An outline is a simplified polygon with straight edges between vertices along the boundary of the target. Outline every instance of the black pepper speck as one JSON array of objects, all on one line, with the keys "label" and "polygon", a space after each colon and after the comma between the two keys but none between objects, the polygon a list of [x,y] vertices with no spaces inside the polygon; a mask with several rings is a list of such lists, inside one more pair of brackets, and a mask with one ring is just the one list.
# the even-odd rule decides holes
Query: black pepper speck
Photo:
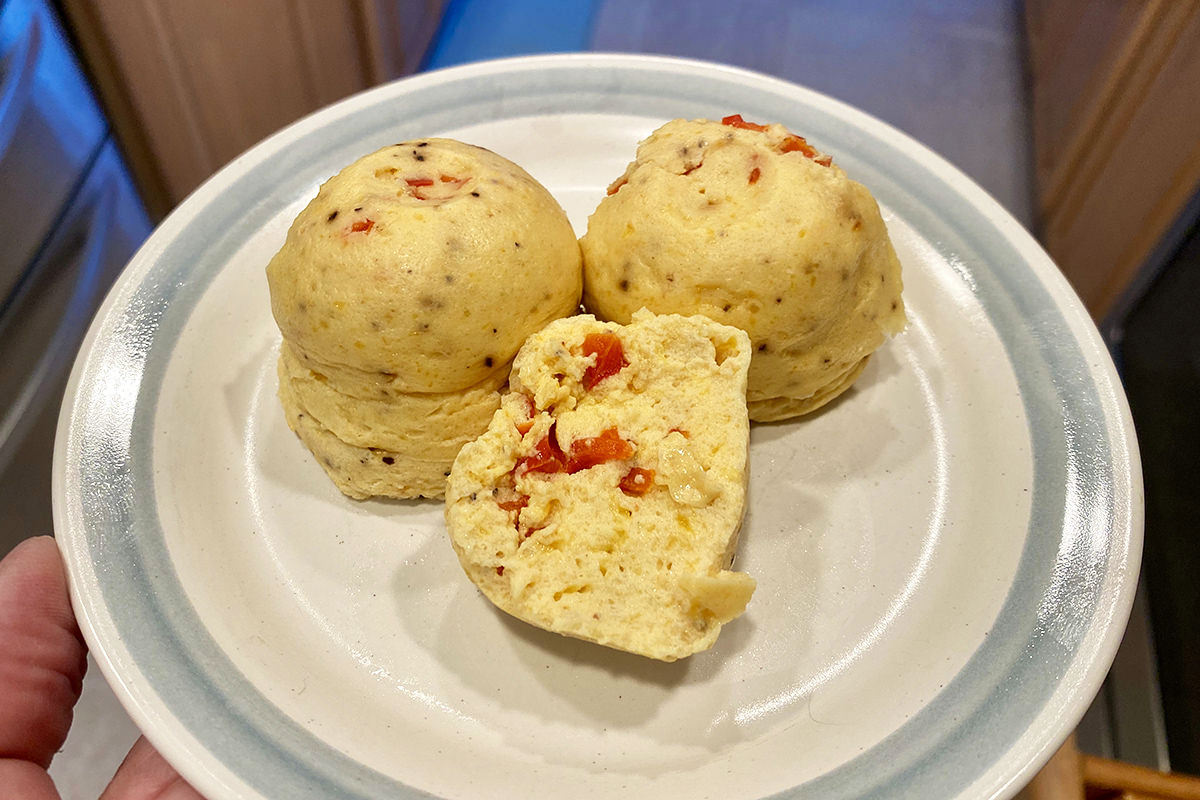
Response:
[{"label": "black pepper speck", "polygon": [[386,464],[390,465],[394,464],[394,458],[390,456],[383,456],[381,460]]},{"label": "black pepper speck", "polygon": [[630,282],[626,279],[622,279],[619,283],[619,288],[623,291],[628,291],[630,286]]},{"label": "black pepper speck", "polygon": [[421,162],[425,161],[425,157],[422,155],[418,154],[414,156],[415,160]]},{"label": "black pepper speck", "polygon": [[339,211],[335,210],[329,214],[326,221],[331,221],[335,220],[338,215]]},{"label": "black pepper speck", "polygon": [[493,356],[489,356],[484,359],[485,367],[492,367],[494,362]]}]

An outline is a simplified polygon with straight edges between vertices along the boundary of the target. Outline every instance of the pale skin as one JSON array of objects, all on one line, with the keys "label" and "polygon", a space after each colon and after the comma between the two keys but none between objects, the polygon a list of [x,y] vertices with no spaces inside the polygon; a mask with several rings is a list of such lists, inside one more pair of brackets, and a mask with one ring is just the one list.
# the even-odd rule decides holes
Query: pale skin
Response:
[{"label": "pale skin", "polygon": [[[58,800],[60,796],[47,770],[55,753],[62,747],[72,722],[73,708],[79,697],[86,668],[86,647],[71,609],[62,559],[52,538],[44,536],[25,540],[0,562],[0,698],[0,785],[8,796],[37,800]],[[203,800],[143,737],[138,739],[99,800]]]}]

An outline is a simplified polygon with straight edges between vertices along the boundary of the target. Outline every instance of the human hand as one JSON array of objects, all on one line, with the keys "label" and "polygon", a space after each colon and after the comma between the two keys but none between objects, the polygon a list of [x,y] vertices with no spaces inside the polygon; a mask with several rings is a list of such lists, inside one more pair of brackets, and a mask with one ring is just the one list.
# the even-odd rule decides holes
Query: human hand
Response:
[{"label": "human hand", "polygon": [[[71,725],[74,706],[79,697],[86,668],[86,648],[71,609],[61,557],[53,538],[43,536],[24,541],[0,562],[0,699],[0,783],[5,796],[33,800],[56,800],[60,797],[47,771],[54,754],[61,748]],[[100,800],[203,800],[143,738],[138,739]]]}]

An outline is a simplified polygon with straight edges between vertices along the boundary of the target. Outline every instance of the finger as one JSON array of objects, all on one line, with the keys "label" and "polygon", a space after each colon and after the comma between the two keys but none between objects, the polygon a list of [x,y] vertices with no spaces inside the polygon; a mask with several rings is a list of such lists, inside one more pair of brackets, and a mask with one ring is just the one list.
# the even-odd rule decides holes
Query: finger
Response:
[{"label": "finger", "polygon": [[99,800],[203,800],[202,796],[189,786],[144,737],[139,737],[106,790]]},{"label": "finger", "polygon": [[0,699],[0,758],[26,760],[45,769],[62,745],[70,728],[74,704],[78,700],[86,667],[86,649],[72,612],[61,557],[52,537],[37,537],[24,541],[0,562]]},{"label": "finger", "polygon": [[60,796],[45,769],[28,761],[13,759],[0,759],[0,785],[4,792],[3,797],[21,798],[21,800],[60,800]]}]

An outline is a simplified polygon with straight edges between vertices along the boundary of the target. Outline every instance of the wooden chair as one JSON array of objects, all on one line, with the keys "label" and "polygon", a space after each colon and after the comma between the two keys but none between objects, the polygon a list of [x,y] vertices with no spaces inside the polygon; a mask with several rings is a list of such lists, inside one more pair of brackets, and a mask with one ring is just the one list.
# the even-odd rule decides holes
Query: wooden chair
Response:
[{"label": "wooden chair", "polygon": [[1017,796],[1017,800],[1200,800],[1200,778],[1176,773],[1165,773],[1139,766],[1080,753],[1073,734],[1028,786]]}]

